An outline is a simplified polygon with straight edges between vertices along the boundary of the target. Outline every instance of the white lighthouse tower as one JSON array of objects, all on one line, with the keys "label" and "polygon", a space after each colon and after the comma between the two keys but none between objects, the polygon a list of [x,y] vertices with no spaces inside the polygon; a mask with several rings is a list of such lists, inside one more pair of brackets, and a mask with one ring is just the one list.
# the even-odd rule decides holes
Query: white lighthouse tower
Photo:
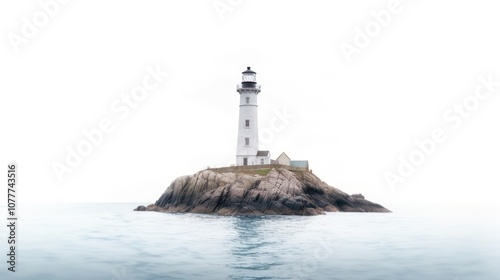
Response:
[{"label": "white lighthouse tower", "polygon": [[270,155],[269,151],[259,151],[258,128],[258,110],[257,99],[260,88],[256,81],[256,73],[249,66],[242,74],[242,83],[237,85],[237,92],[240,94],[238,129],[237,149],[236,160],[236,165],[253,165],[270,164]]}]

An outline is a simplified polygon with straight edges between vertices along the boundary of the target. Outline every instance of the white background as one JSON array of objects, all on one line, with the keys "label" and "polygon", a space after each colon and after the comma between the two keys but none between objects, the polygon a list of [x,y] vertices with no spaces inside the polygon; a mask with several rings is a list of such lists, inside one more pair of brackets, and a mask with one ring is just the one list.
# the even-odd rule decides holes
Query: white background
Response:
[{"label": "white background", "polygon": [[[21,35],[25,17],[32,22],[33,15],[42,10],[37,1],[1,1],[0,6],[0,115],[1,127],[0,154],[4,175],[9,161],[19,164],[19,193],[21,202],[109,202],[134,201],[154,202],[176,177],[194,173],[209,166],[224,166],[235,161],[238,108],[236,87],[246,66],[252,66],[262,87],[259,97],[259,127],[266,128],[277,111],[285,109],[295,117],[261,149],[269,149],[274,158],[284,151],[294,160],[308,159],[314,173],[326,182],[349,193],[363,193],[366,198],[389,207],[396,203],[422,202],[471,203],[497,200],[494,195],[499,185],[500,132],[500,87],[490,98],[483,100],[457,130],[443,120],[443,113],[473,94],[481,75],[500,81],[500,18],[498,1],[400,1],[401,10],[348,62],[339,45],[343,42],[353,45],[357,27],[363,30],[374,17],[369,13],[387,9],[388,1],[233,1],[233,8],[220,15],[214,7],[214,1],[74,1],[67,3],[16,52],[9,38],[13,33]],[[384,172],[397,172],[398,156],[407,157],[415,148],[414,140],[429,137],[434,128],[443,128],[448,138],[402,183],[391,189],[384,178]],[[112,118],[115,129],[60,182],[51,166],[54,161],[65,163],[67,145],[74,148],[84,137],[81,130],[95,129],[103,118]],[[159,65],[170,76],[122,121],[110,108],[111,103],[140,83],[147,74],[145,67]],[[0,204],[5,204],[7,192],[1,191]]]}]

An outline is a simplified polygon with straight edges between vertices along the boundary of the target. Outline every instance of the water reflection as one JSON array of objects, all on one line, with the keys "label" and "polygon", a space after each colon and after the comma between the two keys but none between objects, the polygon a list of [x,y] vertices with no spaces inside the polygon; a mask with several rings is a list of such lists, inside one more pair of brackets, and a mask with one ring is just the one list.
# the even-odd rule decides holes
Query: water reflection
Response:
[{"label": "water reflection", "polygon": [[230,253],[231,257],[227,265],[234,274],[229,275],[229,279],[285,279],[280,277],[284,269],[285,260],[283,254],[278,248],[282,247],[286,240],[281,227],[285,220],[289,220],[289,217],[279,216],[235,216],[233,219],[233,226],[236,234],[231,243]]}]

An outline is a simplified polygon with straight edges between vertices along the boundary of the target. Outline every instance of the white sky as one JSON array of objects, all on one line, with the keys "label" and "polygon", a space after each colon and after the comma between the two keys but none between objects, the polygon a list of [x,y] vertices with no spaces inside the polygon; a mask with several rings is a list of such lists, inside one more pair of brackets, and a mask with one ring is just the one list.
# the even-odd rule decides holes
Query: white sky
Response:
[{"label": "white sky", "polygon": [[[400,1],[400,13],[393,14],[389,23],[348,63],[339,45],[343,42],[354,45],[355,28],[364,29],[373,19],[371,12],[387,9],[388,1],[234,1],[234,7],[220,18],[213,6],[214,1],[75,1],[61,6],[47,24],[15,52],[9,38],[14,33],[22,36],[23,16],[32,21],[33,15],[43,10],[36,1],[1,1],[0,6],[0,70],[1,172],[6,174],[8,161],[19,164],[19,197],[20,202],[125,201],[154,202],[176,177],[193,173],[208,166],[223,166],[235,161],[239,94],[234,90],[246,65],[255,70],[263,91],[259,95],[259,129],[268,128],[276,110],[286,110],[295,117],[260,149],[269,149],[274,158],[284,151],[293,159],[308,159],[313,170],[324,181],[349,193],[363,193],[367,199],[386,205],[409,202],[445,202],[449,203],[495,201],[496,188],[500,187],[499,166],[500,88],[480,103],[458,129],[443,120],[443,113],[473,94],[481,75],[500,82],[499,1]],[[447,137],[414,173],[391,191],[384,177],[386,171],[397,173],[398,156],[408,157],[415,148],[414,140],[430,137],[434,128],[443,128]],[[65,164],[66,146],[75,147],[84,137],[81,130],[96,129],[103,118],[110,118],[116,126],[89,155],[59,182],[51,166],[53,160]],[[109,106],[122,94],[129,95],[133,87],[140,84],[147,74],[146,67],[157,65],[170,75],[123,120]],[[6,191],[1,191],[0,204],[6,202]]]}]

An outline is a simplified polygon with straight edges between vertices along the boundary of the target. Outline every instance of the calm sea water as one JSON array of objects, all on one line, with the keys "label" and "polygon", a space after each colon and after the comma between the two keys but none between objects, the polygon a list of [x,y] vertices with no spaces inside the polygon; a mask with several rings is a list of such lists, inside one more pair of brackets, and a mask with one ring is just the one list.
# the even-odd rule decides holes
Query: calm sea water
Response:
[{"label": "calm sea water", "polygon": [[[23,205],[20,211],[17,273],[8,272],[6,261],[1,264],[0,279],[95,279],[118,280],[168,279],[420,279],[460,280],[465,279],[500,279],[500,220],[494,207],[487,209],[468,206],[441,208],[418,207],[403,210],[395,209],[395,214],[337,213],[311,217],[268,216],[262,217],[225,217],[189,214],[172,214],[130,211],[139,203],[127,204],[89,204]],[[0,231],[2,259],[6,259],[7,230],[4,225]],[[0,207],[0,212],[6,213],[5,207]]]}]

